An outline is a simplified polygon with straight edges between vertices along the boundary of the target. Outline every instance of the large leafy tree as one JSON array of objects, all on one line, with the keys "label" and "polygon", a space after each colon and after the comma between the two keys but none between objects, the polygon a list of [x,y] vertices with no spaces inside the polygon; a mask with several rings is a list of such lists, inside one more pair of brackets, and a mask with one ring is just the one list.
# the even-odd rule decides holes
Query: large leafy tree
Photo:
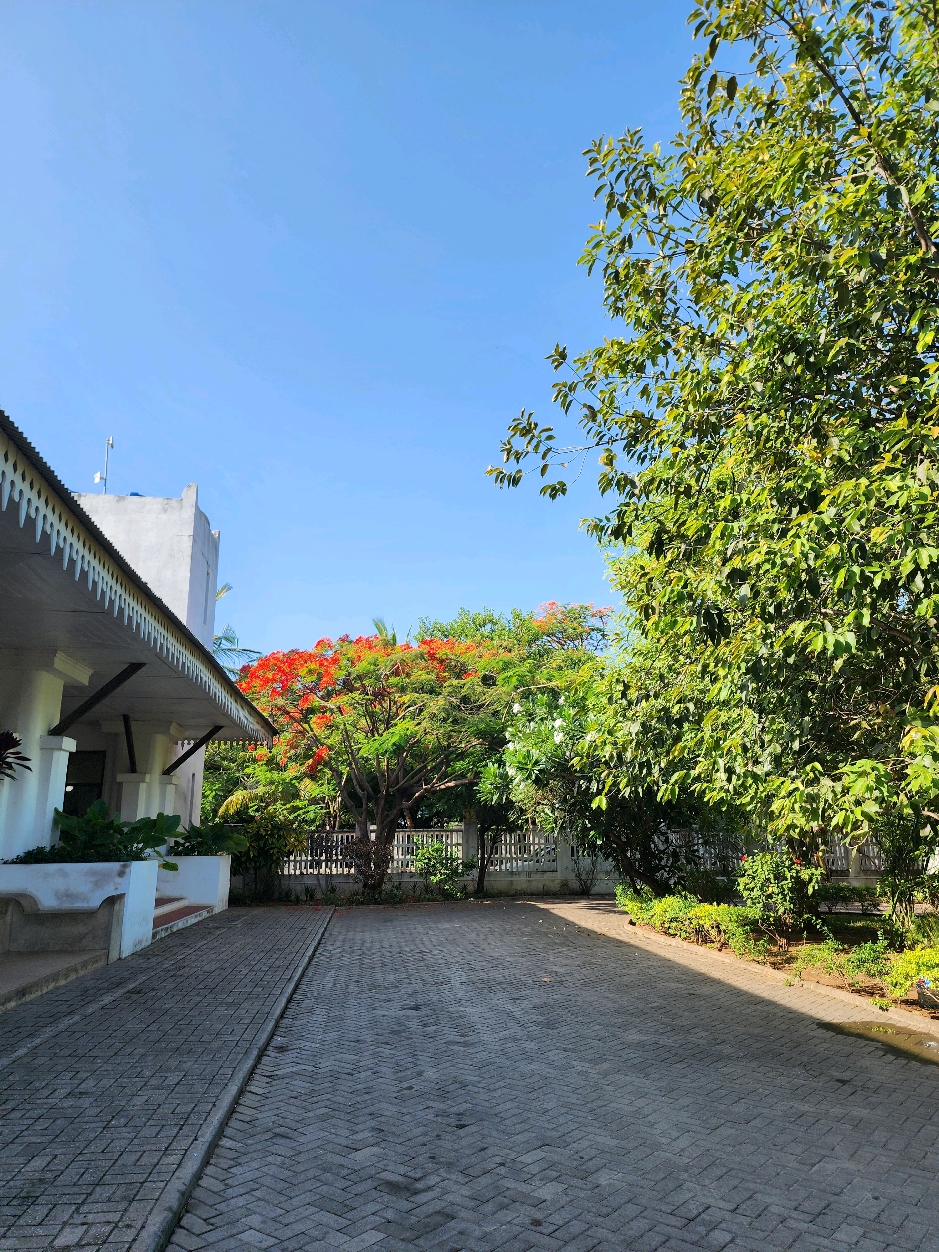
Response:
[{"label": "large leafy tree", "polygon": [[484,893],[488,872],[505,837],[525,825],[540,821],[545,828],[556,829],[558,813],[542,805],[536,814],[509,773],[503,752],[524,707],[548,698],[561,702],[597,670],[597,656],[608,648],[610,608],[584,604],[562,604],[550,600],[531,613],[516,609],[505,615],[488,609],[473,611],[464,609],[451,621],[420,620],[420,635],[445,637],[489,648],[499,657],[498,683],[503,696],[503,723],[498,737],[491,742],[487,759],[470,784],[435,799],[429,807],[432,815],[439,813],[446,819],[472,813],[478,833],[476,893]]},{"label": "large leafy tree", "polygon": [[264,830],[294,828],[302,833],[354,823],[361,834],[353,853],[360,876],[370,893],[380,890],[398,826],[451,821],[473,811],[481,834],[480,891],[484,886],[486,866],[505,831],[517,828],[520,815],[507,796],[495,800],[480,790],[480,779],[499,765],[514,701],[568,682],[605,644],[608,609],[551,603],[532,613],[461,612],[450,622],[421,621],[416,643],[398,643],[395,632],[377,619],[374,637],[319,641],[313,649],[271,654],[241,669],[239,683],[273,719],[280,733],[272,748],[213,748],[207,758],[206,817],[239,818]]},{"label": "large leafy tree", "polygon": [[551,497],[568,490],[555,468],[593,450],[600,453],[599,483],[614,507],[591,524],[597,537],[622,546],[614,570],[626,604],[626,661],[611,673],[595,731],[608,789],[628,792],[651,778],[663,798],[689,794],[736,809],[764,831],[821,844],[833,830],[851,838],[900,826],[923,829],[933,822],[939,789],[937,509],[939,266],[939,13],[920,0],[713,0],[692,13],[699,49],[681,86],[682,128],[668,148],[650,147],[636,130],[595,143],[587,154],[603,212],[582,260],[602,273],[606,308],[618,326],[608,341],[572,359],[558,346],[556,402],[581,426],[581,442],[561,449],[555,430],[525,413],[511,426],[495,480],[514,487],[533,458]]}]

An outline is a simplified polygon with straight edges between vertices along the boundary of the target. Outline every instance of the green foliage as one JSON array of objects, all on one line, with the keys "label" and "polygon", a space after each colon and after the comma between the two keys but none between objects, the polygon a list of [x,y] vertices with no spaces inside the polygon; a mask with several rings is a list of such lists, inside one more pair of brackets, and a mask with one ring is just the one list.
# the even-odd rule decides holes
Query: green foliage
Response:
[{"label": "green foliage", "polygon": [[[550,497],[566,493],[567,481],[552,472],[591,450],[600,454],[599,485],[612,507],[591,526],[599,540],[622,546],[612,568],[626,605],[623,659],[607,679],[607,711],[596,727],[604,790],[628,794],[650,784],[661,800],[689,796],[737,815],[743,829],[821,849],[832,832],[856,843],[885,823],[933,826],[939,787],[939,543],[939,353],[939,61],[939,19],[933,6],[890,0],[872,6],[851,0],[709,0],[693,13],[699,49],[680,87],[681,129],[671,145],[649,147],[638,130],[598,140],[587,152],[603,214],[585,248],[584,265],[602,273],[605,307],[618,326],[601,345],[572,358],[559,344],[553,353],[560,410],[579,419],[579,449],[525,412],[510,428],[495,481],[513,487],[533,462]],[[889,890],[900,920],[910,902],[905,872]]]},{"label": "green foliage", "polygon": [[0,780],[14,778],[16,769],[25,770],[31,772],[30,758],[21,752],[22,742],[13,732],[6,730],[0,732]]},{"label": "green foliage", "polygon": [[924,820],[895,814],[881,817],[877,824],[876,839],[882,862],[879,890],[888,898],[888,916],[892,924],[901,932],[908,931],[914,922],[914,905],[918,895],[928,895],[933,888],[934,876],[927,872],[928,864],[935,853],[939,842],[939,829]]},{"label": "green foliage", "polygon": [[939,914],[932,912],[916,915],[904,936],[906,948],[929,948],[939,946]]},{"label": "green foliage", "polygon": [[826,975],[840,977],[846,990],[852,990],[869,981],[883,981],[890,970],[890,949],[887,941],[882,939],[864,943],[849,949],[830,937],[820,944],[804,945],[798,952],[790,968],[797,978],[807,969],[820,968]]},{"label": "green foliage", "polygon": [[830,881],[823,881],[814,893],[814,899],[817,904],[824,907],[829,915],[839,907],[849,904],[859,904],[862,915],[870,915],[876,913],[881,898],[879,890],[875,887],[867,885],[857,885],[846,882]]},{"label": "green foliage", "polygon": [[67,815],[55,809],[55,822],[60,832],[59,844],[51,848],[38,847],[25,852],[11,862],[20,864],[120,862],[146,860],[157,854],[164,869],[176,870],[178,866],[163,859],[162,850],[178,829],[180,816],[163,814],[122,823],[116,816],[112,818],[105,800],[97,800],[82,816]]},{"label": "green foliage", "polygon": [[271,752],[236,744],[210,743],[206,749],[201,826],[213,825],[220,816],[240,822],[246,817],[269,816],[273,819],[298,828],[314,829],[334,825],[337,812],[332,791],[323,778],[313,779],[299,770],[282,765]]},{"label": "green foliage", "polygon": [[765,963],[769,954],[768,942],[760,936],[763,920],[759,910],[725,904],[702,904],[691,895],[676,895],[657,897],[650,893],[636,893],[622,886],[616,888],[616,903],[638,922],[665,933],[701,944],[715,945],[719,950],[727,946],[739,957]]},{"label": "green foliage", "polygon": [[582,666],[576,682],[559,691],[542,692],[515,704],[503,758],[507,789],[515,806],[528,823],[570,839],[587,864],[580,869],[584,887],[594,854],[611,860],[634,890],[642,886],[662,895],[677,886],[698,883],[708,895],[716,892],[716,882],[702,879],[693,842],[676,837],[681,827],[695,824],[701,837],[703,821],[700,811],[692,815],[673,802],[663,802],[647,788],[605,794],[592,749],[595,719],[595,689],[603,670],[596,664]]},{"label": "green foliage", "polygon": [[907,993],[920,978],[927,979],[934,983],[939,977],[939,947],[912,949],[897,957],[882,980],[888,992],[895,1000]]},{"label": "green foliage", "polygon": [[458,854],[442,842],[423,843],[417,848],[413,861],[414,871],[422,876],[428,893],[432,889],[445,896],[455,896],[460,894],[460,879],[475,867],[475,861],[463,862]]},{"label": "green foliage", "polygon": [[262,654],[257,651],[242,647],[238,636],[230,624],[224,627],[220,634],[214,634],[212,651],[216,659],[232,679],[237,679],[241,669],[259,658]]},{"label": "green foliage", "polygon": [[282,820],[268,810],[255,815],[245,814],[239,834],[246,846],[234,852],[232,860],[232,874],[252,880],[255,898],[267,900],[276,899],[284,892],[280,879],[287,858],[306,851],[307,837],[290,822]]},{"label": "green foliage", "polygon": [[192,826],[174,841],[173,849],[174,855],[198,856],[232,854],[247,851],[248,841],[244,834],[225,822],[212,822],[197,826]]},{"label": "green foliage", "polygon": [[759,913],[766,927],[784,947],[788,931],[803,926],[811,911],[810,898],[818,888],[824,873],[818,866],[807,865],[786,849],[751,854],[743,858],[737,881],[738,890],[748,905]]}]

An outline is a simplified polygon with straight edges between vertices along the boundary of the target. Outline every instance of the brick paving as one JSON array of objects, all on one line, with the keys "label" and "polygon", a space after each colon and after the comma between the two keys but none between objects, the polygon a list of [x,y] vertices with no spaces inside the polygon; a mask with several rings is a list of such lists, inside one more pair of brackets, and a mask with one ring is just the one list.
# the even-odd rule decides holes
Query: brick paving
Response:
[{"label": "brick paving", "polygon": [[329,917],[329,910],[275,908],[229,911],[172,935],[133,957],[101,969],[0,1015],[0,1249],[103,1248],[116,1252],[129,1249],[177,1181],[227,1085],[247,1059],[277,1001]]},{"label": "brick paving", "polygon": [[939,1068],[888,1054],[876,1044],[819,1030],[818,1022],[878,1017],[865,1003],[847,1004],[813,989],[787,988],[758,968],[657,944],[619,921],[619,937],[598,936],[578,924],[588,914],[498,901],[484,904],[345,911],[337,913],[204,1173],[170,1245],[177,1251],[424,1249],[428,1252],[605,1252],[708,1249],[884,1252],[888,1249],[939,1249]]}]

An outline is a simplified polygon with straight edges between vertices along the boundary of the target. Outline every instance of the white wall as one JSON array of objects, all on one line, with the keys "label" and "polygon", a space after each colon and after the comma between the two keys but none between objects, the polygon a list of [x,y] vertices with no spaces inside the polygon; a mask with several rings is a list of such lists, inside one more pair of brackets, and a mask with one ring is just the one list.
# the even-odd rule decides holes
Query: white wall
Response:
[{"label": "white wall", "polygon": [[[197,483],[187,485],[181,498],[89,494],[76,494],[75,499],[161,600],[186,624],[192,633],[211,651],[214,636],[220,533],[212,530],[208,518],[199,507]],[[163,811],[181,813],[184,827],[200,822],[204,750],[193,755],[173,778],[176,791],[163,797],[162,803],[175,805]],[[153,787],[132,789],[134,785],[126,781],[121,808],[155,813]],[[164,766],[155,760],[145,766],[138,746],[139,767],[157,776]],[[185,749],[172,747],[166,764]]]},{"label": "white wall", "polygon": [[198,484],[192,483],[185,488],[181,498],[87,494],[76,494],[75,499],[155,593],[187,626],[205,646],[211,649],[214,631],[220,532],[211,530],[209,520],[198,506]]}]

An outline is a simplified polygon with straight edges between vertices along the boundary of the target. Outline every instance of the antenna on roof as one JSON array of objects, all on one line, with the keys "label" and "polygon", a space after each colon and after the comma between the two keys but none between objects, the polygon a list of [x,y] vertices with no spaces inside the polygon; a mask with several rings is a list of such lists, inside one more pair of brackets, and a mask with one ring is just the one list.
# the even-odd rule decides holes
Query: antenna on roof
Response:
[{"label": "antenna on roof", "polygon": [[94,477],[94,483],[103,483],[103,494],[107,493],[108,468],[110,451],[114,446],[114,438],[109,436],[106,441],[104,469],[103,473],[97,472]]}]

